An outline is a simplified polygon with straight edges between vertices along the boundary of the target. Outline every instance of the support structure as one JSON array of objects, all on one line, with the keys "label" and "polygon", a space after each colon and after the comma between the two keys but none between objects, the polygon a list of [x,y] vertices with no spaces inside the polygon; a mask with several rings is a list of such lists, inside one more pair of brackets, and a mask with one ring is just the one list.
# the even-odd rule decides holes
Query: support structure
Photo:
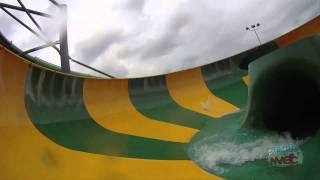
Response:
[{"label": "support structure", "polygon": [[46,44],[32,48],[21,53],[20,55],[22,55],[22,56],[36,51],[50,47],[51,47],[60,43],[59,41],[56,41],[48,44]]},{"label": "support structure", "polygon": [[[12,9],[25,12],[25,9],[24,8],[9,4],[3,3],[0,2],[0,7]],[[40,16],[48,18],[52,18],[53,17],[49,14],[33,10],[29,9],[27,9],[30,14],[34,14]]]},{"label": "support structure", "polygon": [[17,0],[20,5],[24,10],[28,16],[37,27],[41,32],[42,30],[42,28],[40,26],[32,16],[28,9],[25,7],[21,0]]},{"label": "support structure", "polygon": [[[50,47],[55,49],[59,53],[61,61],[61,71],[67,73],[71,73],[70,66],[70,61],[71,61],[80,65],[96,72],[104,75],[110,78],[115,78],[114,76],[110,75],[92,67],[77,60],[76,60],[69,56],[68,45],[67,21],[67,5],[61,4],[54,0],[48,0],[53,4],[60,9],[61,15],[66,18],[61,20],[60,38],[59,41],[55,41],[53,42],[46,38],[43,34],[41,26],[35,20],[32,15],[36,15],[48,18],[52,18],[52,15],[37,11],[29,9],[27,9],[21,0],[17,0],[21,7],[13,5],[0,2],[0,8],[7,14],[33,34],[45,43],[44,45],[38,46],[30,49],[21,53],[20,55],[24,55],[46,48]],[[31,28],[25,23],[9,11],[6,9],[11,9],[21,11],[26,13],[31,20],[36,26],[40,32],[35,31]],[[60,49],[55,45],[60,44]]]},{"label": "support structure", "polygon": [[68,42],[67,24],[67,6],[64,4],[59,6],[62,17],[66,17],[61,20],[60,31],[60,51],[61,67],[62,71],[66,73],[70,73],[70,64],[69,59]]}]

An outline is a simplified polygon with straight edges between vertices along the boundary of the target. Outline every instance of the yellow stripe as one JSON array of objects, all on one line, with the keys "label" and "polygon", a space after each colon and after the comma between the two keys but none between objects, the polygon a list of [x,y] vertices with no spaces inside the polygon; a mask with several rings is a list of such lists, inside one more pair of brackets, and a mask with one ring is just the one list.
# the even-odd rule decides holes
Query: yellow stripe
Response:
[{"label": "yellow stripe", "polygon": [[0,152],[1,156],[0,167],[0,173],[1,179],[98,179],[110,179],[114,180],[135,179],[139,180],[146,179],[218,179],[218,177],[209,174],[198,167],[191,161],[168,161],[146,160],[122,158],[98,155],[70,150],[56,144],[42,135],[32,124],[27,115],[24,105],[24,82],[27,71],[27,65],[21,62],[16,58],[9,54],[3,54],[4,50],[0,50],[0,104],[1,102],[0,111]]},{"label": "yellow stripe", "polygon": [[305,37],[313,35],[320,35],[320,16],[318,16],[318,17],[306,23],[300,27],[286,34],[275,40],[279,47],[283,48],[284,47],[289,45],[294,42],[304,38]]},{"label": "yellow stripe", "polygon": [[148,118],[139,113],[131,102],[128,92],[128,80],[92,80],[85,80],[84,91],[84,99],[86,107],[91,116],[102,126],[110,130],[120,133],[168,141],[179,142],[189,142],[194,134],[198,132],[198,130],[151,119]]},{"label": "yellow stripe", "polygon": [[242,78],[244,82],[248,87],[249,83],[249,76],[245,76]]},{"label": "yellow stripe", "polygon": [[167,75],[166,77],[168,89],[170,94],[174,101],[183,107],[187,109],[201,113],[210,116],[217,118],[229,113],[239,110],[237,107],[213,95],[207,87],[203,79],[201,72],[201,68],[197,68],[195,69],[189,70]]}]

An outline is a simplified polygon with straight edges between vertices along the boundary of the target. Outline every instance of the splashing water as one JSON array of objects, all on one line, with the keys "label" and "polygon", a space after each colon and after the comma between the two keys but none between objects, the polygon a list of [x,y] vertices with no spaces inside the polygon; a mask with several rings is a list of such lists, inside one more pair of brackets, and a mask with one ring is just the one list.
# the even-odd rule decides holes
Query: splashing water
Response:
[{"label": "splashing water", "polygon": [[300,146],[306,140],[293,140],[288,133],[283,136],[276,135],[264,136],[257,137],[251,134],[247,133],[240,133],[235,136],[227,136],[218,134],[211,136],[205,138],[196,143],[191,146],[190,150],[193,154],[194,160],[202,167],[208,170],[213,172],[218,175],[222,175],[229,170],[224,165],[231,165],[238,166],[242,165],[247,162],[251,162],[257,160],[265,159],[268,154],[268,149],[277,146],[284,146],[291,145]]}]

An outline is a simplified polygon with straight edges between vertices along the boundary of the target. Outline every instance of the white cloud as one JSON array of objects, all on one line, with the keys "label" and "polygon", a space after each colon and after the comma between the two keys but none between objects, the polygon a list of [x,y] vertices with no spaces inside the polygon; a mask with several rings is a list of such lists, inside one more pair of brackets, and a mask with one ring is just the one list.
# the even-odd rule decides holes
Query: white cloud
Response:
[{"label": "white cloud", "polygon": [[[115,0],[101,1],[95,0],[87,1],[67,0],[69,12],[68,25],[70,54],[79,60],[115,76],[123,78],[145,76],[167,73],[210,63],[233,55],[258,45],[258,41],[253,33],[244,30],[246,26],[253,23],[261,23],[259,34],[263,42],[271,40],[293,29],[320,14],[320,0],[271,0],[267,1],[263,0],[227,0],[223,1],[203,0],[194,1],[190,0],[163,0],[159,1],[145,0]],[[1,27],[1,32],[7,35],[10,40],[23,49],[31,48],[42,43],[27,32],[13,23],[2,11],[0,17],[0,23],[7,25]],[[37,9],[55,14],[59,14],[57,10],[46,0],[37,1],[23,0],[26,6],[32,9]],[[58,38],[58,30],[56,21],[48,21],[41,18],[37,18],[48,36],[52,41]],[[52,63],[59,65],[59,59],[54,51],[40,51],[34,54]],[[72,65],[73,70],[77,70],[90,73],[92,71]],[[20,12],[19,16],[34,28],[30,20]],[[5,2],[17,5],[16,0],[6,0]]]}]

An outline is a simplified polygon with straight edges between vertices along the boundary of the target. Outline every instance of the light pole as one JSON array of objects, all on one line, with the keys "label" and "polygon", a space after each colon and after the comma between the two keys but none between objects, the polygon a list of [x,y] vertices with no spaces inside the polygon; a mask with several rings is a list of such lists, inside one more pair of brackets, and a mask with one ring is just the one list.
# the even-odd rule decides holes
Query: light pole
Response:
[{"label": "light pole", "polygon": [[253,31],[255,34],[258,40],[260,45],[262,44],[262,43],[258,35],[257,31],[260,26],[260,23],[256,23],[258,24],[254,24],[250,26],[247,26],[246,29],[248,31]]}]

